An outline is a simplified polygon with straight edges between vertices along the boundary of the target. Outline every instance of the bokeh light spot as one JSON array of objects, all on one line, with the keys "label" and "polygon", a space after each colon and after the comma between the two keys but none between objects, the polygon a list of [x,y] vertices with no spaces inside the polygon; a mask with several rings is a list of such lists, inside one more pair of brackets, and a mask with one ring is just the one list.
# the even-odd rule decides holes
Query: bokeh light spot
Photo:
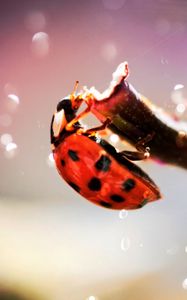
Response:
[{"label": "bokeh light spot", "polygon": [[129,237],[123,237],[121,241],[121,249],[126,252],[126,250],[127,252],[130,247],[130,241]]},{"label": "bokeh light spot", "polygon": [[115,144],[119,142],[119,136],[116,134],[111,134],[109,138],[110,142]]},{"label": "bokeh light spot", "polygon": [[187,278],[185,278],[182,284],[182,286],[186,291],[187,289]]},{"label": "bokeh light spot", "polygon": [[16,104],[19,104],[20,100],[18,96],[14,94],[8,94],[8,98]]},{"label": "bokeh light spot", "polygon": [[6,133],[2,135],[1,134],[0,142],[1,140],[1,144],[5,146],[12,142],[13,140],[11,135],[7,133]]},{"label": "bokeh light spot", "polygon": [[6,150],[5,153],[6,158],[11,158],[16,157],[14,156],[18,153],[17,152],[18,147],[16,143],[12,142],[11,142],[7,144],[5,150]]},{"label": "bokeh light spot", "polygon": [[186,107],[183,103],[179,103],[176,108],[176,112],[180,114],[183,114],[185,112],[186,108]]},{"label": "bokeh light spot", "polygon": [[6,151],[9,152],[16,149],[17,147],[17,145],[15,143],[11,142],[7,144],[6,147]]},{"label": "bokeh light spot", "polygon": [[163,56],[161,59],[161,64],[166,65],[170,64],[169,63],[168,59],[164,58]]},{"label": "bokeh light spot", "polygon": [[47,159],[47,163],[49,167],[54,167],[55,163],[54,156],[53,158],[53,153],[50,153]]},{"label": "bokeh light spot", "polygon": [[101,50],[101,54],[103,58],[107,61],[114,60],[112,59],[116,58],[117,54],[117,50],[116,46],[112,43],[108,43],[104,45],[103,46]]},{"label": "bokeh light spot", "polygon": [[125,219],[128,215],[128,211],[124,209],[122,209],[121,211],[120,209],[119,216],[120,219]]},{"label": "bokeh light spot", "polygon": [[97,300],[99,299],[94,296],[90,296],[85,300]]},{"label": "bokeh light spot", "polygon": [[177,84],[174,86],[174,90],[178,90],[184,88],[184,85],[182,84]]},{"label": "bokeh light spot", "polygon": [[45,57],[49,52],[49,35],[47,33],[43,32],[38,32],[34,34],[32,38],[32,49],[34,54],[39,57]]},{"label": "bokeh light spot", "polygon": [[43,30],[46,25],[46,19],[44,14],[40,11],[32,11],[26,16],[25,20],[25,24],[28,29],[33,32],[39,31]]}]

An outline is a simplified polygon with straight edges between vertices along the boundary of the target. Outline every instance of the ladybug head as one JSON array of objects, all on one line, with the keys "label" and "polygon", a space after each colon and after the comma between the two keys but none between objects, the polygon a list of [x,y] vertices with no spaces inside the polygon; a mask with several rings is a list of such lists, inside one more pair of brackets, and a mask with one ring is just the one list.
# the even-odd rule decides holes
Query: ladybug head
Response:
[{"label": "ladybug head", "polygon": [[61,100],[58,104],[56,110],[56,112],[54,113],[51,125],[51,137],[54,138],[58,139],[58,138],[64,129],[65,131],[65,126],[70,122],[76,117],[76,114],[83,100],[81,94],[75,95],[75,91],[77,87],[78,82],[77,81],[73,92],[68,97]]}]

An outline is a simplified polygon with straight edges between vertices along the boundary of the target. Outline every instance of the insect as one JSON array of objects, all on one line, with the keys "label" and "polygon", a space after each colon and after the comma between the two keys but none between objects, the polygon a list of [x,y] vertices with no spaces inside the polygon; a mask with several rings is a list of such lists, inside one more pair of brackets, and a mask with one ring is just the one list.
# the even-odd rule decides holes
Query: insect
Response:
[{"label": "insect", "polygon": [[128,159],[143,159],[150,155],[148,151],[142,152],[134,152],[126,151],[118,152],[113,146],[98,135],[99,131],[104,129],[112,122],[107,118],[102,125],[97,127],[86,130],[77,117],[77,111],[84,100],[81,93],[77,95],[73,92],[67,99],[63,99],[58,103],[56,111],[53,116],[51,124],[51,143],[53,154],[57,169],[61,177],[75,190],[88,200],[96,204],[106,208],[119,209],[134,209],[142,207],[147,203],[159,199],[161,196],[158,188],[154,182],[137,166]]}]

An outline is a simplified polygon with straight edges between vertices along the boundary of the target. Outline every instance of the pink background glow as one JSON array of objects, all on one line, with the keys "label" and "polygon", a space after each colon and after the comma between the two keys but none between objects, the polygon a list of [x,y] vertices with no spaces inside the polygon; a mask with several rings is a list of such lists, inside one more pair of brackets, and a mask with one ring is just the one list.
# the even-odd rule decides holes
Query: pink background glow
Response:
[{"label": "pink background glow", "polygon": [[[85,300],[91,295],[98,296],[97,300],[123,299],[134,300],[167,300],[187,299],[187,293],[182,284],[187,275],[186,254],[185,249],[187,242],[186,171],[170,166],[157,164],[153,162],[141,163],[141,167],[147,171],[160,187],[163,194],[163,200],[149,205],[141,210],[129,213],[127,218],[120,220],[117,212],[102,209],[91,204],[78,195],[63,182],[53,167],[49,167],[48,158],[50,151],[49,128],[52,115],[59,100],[67,95],[72,91],[75,81],[79,79],[80,85],[95,86],[100,92],[106,88],[117,65],[124,60],[128,60],[130,71],[129,81],[139,91],[158,105],[173,113],[176,105],[171,101],[171,94],[175,85],[180,83],[184,85],[183,93],[186,97],[187,75],[186,67],[187,55],[187,1],[161,0],[155,1],[121,0],[71,1],[12,1],[1,1],[0,10],[0,136],[6,133],[11,134],[17,148],[11,158],[7,158],[5,147],[0,144],[0,163],[1,169],[0,192],[0,275],[0,284],[18,285],[23,289],[28,286],[36,292],[40,290],[45,299]],[[11,93],[19,97],[19,105],[9,98]],[[125,250],[120,248],[123,237],[129,249]],[[7,117],[11,124],[4,124]]]}]

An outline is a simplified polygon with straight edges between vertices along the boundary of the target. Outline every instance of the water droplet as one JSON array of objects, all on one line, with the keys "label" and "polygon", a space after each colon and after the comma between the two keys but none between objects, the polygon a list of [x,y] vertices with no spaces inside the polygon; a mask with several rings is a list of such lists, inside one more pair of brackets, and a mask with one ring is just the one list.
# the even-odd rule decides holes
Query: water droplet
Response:
[{"label": "water droplet", "polygon": [[122,8],[126,1],[127,0],[102,0],[104,7],[111,10],[117,10],[121,8]]},{"label": "water droplet", "polygon": [[6,147],[6,151],[9,152],[16,149],[17,147],[17,145],[15,143],[11,142],[7,144]]},{"label": "water droplet", "polygon": [[8,94],[8,98],[16,104],[19,104],[20,100],[18,96],[14,94]]},{"label": "water droplet", "polygon": [[12,120],[11,116],[7,114],[2,114],[4,115],[0,115],[0,125],[5,126],[3,127],[8,127],[12,124]]},{"label": "water droplet", "polygon": [[168,65],[169,61],[168,63],[168,60],[163,57],[161,59],[161,64],[166,65]]},{"label": "water droplet", "polygon": [[176,107],[176,112],[180,114],[183,114],[185,112],[186,108],[186,107],[183,103],[179,103]]},{"label": "water droplet", "polygon": [[174,90],[178,90],[184,88],[184,85],[182,84],[177,84],[174,86]]},{"label": "water droplet", "polygon": [[43,32],[38,32],[34,34],[32,40],[32,49],[35,55],[39,57],[43,57],[47,55],[49,51],[49,37],[47,33]]},{"label": "water droplet", "polygon": [[1,134],[0,142],[1,140],[1,144],[6,146],[8,144],[12,142],[12,140],[13,140],[11,135],[7,133],[6,133],[2,135]]},{"label": "water droplet", "polygon": [[121,248],[123,251],[127,251],[130,247],[130,239],[128,237],[124,237],[123,239],[122,237],[121,244]]},{"label": "water droplet", "polygon": [[6,158],[12,158],[16,155],[18,146],[17,145],[16,143],[12,142],[11,142],[7,144],[5,150],[6,148],[5,154]]},{"label": "water droplet", "polygon": [[185,278],[182,284],[182,286],[186,291],[187,289],[187,278]]},{"label": "water droplet", "polygon": [[139,245],[142,249],[143,247],[143,243],[140,243]]},{"label": "water droplet", "polygon": [[125,219],[128,215],[128,211],[124,209],[122,209],[119,213],[119,218],[121,219]]},{"label": "water droplet", "polygon": [[109,138],[110,142],[115,144],[119,142],[119,136],[116,134],[111,134]]},{"label": "water droplet", "polygon": [[114,59],[117,55],[117,50],[116,46],[112,43],[108,43],[104,45],[101,50],[101,54],[105,60],[109,61]]},{"label": "water droplet", "polygon": [[16,110],[17,110],[18,106],[20,102],[20,99],[16,92],[15,87],[14,87],[10,84],[6,84],[4,88],[4,91],[7,98],[6,105],[8,109],[12,112]]},{"label": "water droplet", "polygon": [[185,246],[185,251],[187,254],[187,246]]}]

